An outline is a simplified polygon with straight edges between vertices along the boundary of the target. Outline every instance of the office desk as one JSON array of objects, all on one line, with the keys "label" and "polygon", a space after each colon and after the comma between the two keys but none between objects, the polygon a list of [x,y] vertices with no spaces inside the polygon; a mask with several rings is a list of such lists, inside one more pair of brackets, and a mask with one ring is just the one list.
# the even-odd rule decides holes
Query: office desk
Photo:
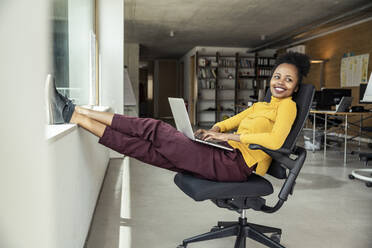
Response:
[{"label": "office desk", "polygon": [[[325,115],[324,122],[325,120],[324,127],[324,158],[326,155],[327,147],[326,143],[327,139],[327,118],[329,115],[334,116],[343,116],[344,118],[344,136],[345,134],[344,141],[344,165],[346,165],[347,161],[347,130],[349,125],[348,121],[348,117],[351,116],[360,116],[360,123],[361,124],[357,125],[354,123],[349,123],[352,125],[359,127],[359,136],[361,136],[362,121],[367,119],[372,118],[372,112],[335,112],[331,111],[315,110],[311,110],[310,113],[313,114],[314,118],[313,125],[313,153],[315,150],[315,140],[316,118],[316,114],[323,114]],[[360,145],[360,138],[359,140],[359,147]]]}]

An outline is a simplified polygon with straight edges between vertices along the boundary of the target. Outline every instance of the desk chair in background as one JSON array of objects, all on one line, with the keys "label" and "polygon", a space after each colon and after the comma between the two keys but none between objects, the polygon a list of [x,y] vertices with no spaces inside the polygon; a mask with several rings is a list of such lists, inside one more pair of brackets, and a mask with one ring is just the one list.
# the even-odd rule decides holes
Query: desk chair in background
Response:
[{"label": "desk chair in background", "polygon": [[[349,174],[349,179],[358,179],[365,182],[366,186],[368,187],[372,187],[372,168],[359,168],[361,169],[356,169],[352,170],[351,174]],[[364,153],[359,153],[360,162],[361,161],[363,161],[366,167],[368,166],[368,162],[372,160],[372,153],[366,153],[362,152]],[[372,132],[372,127],[362,127],[362,131],[365,132]],[[356,152],[351,152],[354,153],[358,153]]]},{"label": "desk chair in background", "polygon": [[[315,89],[314,86],[307,84],[302,84],[293,99],[296,103],[297,107],[297,116],[290,132],[285,142],[281,148],[277,150],[271,150],[256,144],[252,144],[248,147],[252,149],[259,149],[265,152],[273,158],[268,174],[279,179],[285,180],[279,193],[276,205],[272,207],[266,205],[266,201],[263,197],[273,193],[273,188],[271,183],[267,179],[255,174],[250,175],[247,181],[243,182],[218,182],[197,178],[187,174],[179,173],[175,176],[174,180],[176,184],[183,192],[196,201],[210,200],[219,207],[235,211],[241,214],[239,220],[234,222],[220,222],[208,232],[185,240],[178,248],[186,248],[189,243],[209,240],[232,236],[237,236],[234,248],[246,248],[246,238],[250,238],[268,247],[279,248],[284,248],[280,243],[282,229],[260,225],[247,222],[246,214],[246,210],[249,209],[266,213],[273,213],[279,210],[288,198],[293,192],[296,179],[304,163],[306,156],[306,150],[301,147],[296,146],[296,142],[304,125],[309,113]],[[265,99],[266,103],[270,101],[271,95],[270,90],[268,90]],[[272,234],[269,238],[265,233]]]}]

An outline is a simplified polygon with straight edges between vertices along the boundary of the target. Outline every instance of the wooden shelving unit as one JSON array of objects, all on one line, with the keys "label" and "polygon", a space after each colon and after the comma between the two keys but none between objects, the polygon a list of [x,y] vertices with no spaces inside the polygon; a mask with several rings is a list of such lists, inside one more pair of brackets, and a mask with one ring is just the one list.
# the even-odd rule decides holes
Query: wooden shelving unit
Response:
[{"label": "wooden shelving unit", "polygon": [[270,77],[275,61],[275,57],[259,57],[255,55],[249,56],[237,54],[231,56],[221,55],[217,52],[216,54],[207,54],[207,55],[196,53],[196,70],[198,82],[198,94],[196,108],[196,125],[208,128],[215,123],[238,113],[247,108],[248,102],[256,102],[258,99],[258,93],[265,85],[269,86]]}]

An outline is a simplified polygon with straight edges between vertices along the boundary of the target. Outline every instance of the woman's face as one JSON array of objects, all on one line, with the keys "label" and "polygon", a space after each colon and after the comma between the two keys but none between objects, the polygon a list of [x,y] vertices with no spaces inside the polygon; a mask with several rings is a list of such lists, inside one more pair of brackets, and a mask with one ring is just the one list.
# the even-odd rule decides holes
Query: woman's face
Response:
[{"label": "woman's face", "polygon": [[291,64],[283,63],[278,66],[275,70],[272,76],[270,83],[270,88],[272,96],[279,98],[285,98],[291,96],[292,96],[293,93],[297,91],[298,87],[298,72],[297,67]]}]

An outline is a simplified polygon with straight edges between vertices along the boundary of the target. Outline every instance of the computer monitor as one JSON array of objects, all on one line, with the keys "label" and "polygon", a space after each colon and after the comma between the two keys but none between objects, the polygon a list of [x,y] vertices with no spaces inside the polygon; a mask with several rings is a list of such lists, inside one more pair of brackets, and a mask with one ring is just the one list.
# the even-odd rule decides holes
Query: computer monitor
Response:
[{"label": "computer monitor", "polygon": [[318,109],[318,107],[321,101],[321,91],[315,91],[315,92],[312,104],[312,108],[314,109]]},{"label": "computer monitor", "polygon": [[363,104],[372,103],[372,73],[371,73],[368,84],[360,84],[360,96],[359,103]]},{"label": "computer monitor", "polygon": [[351,97],[352,93],[351,89],[334,89],[326,88],[321,90],[321,105],[324,106],[333,106],[337,104],[341,101],[342,97]]},{"label": "computer monitor", "polygon": [[363,99],[367,86],[367,84],[360,84],[359,91],[359,103],[361,104],[370,103],[372,102],[364,102]]}]

